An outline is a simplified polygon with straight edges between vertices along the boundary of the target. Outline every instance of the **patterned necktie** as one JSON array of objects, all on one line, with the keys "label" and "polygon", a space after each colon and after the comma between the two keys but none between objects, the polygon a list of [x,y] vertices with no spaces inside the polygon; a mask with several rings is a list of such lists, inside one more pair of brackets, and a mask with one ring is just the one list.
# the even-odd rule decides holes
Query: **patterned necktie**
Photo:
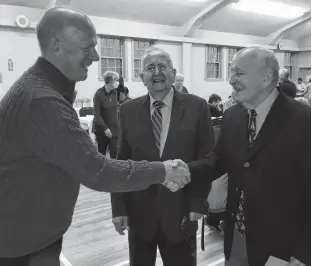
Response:
[{"label": "patterned necktie", "polygon": [[160,150],[161,142],[162,121],[162,115],[160,110],[164,105],[165,104],[161,101],[154,101],[153,104],[153,106],[155,109],[152,115],[153,132],[155,137],[156,144],[159,150]]},{"label": "patterned necktie", "polygon": [[[245,234],[245,227],[244,223],[245,219],[244,214],[244,192],[242,189],[238,189],[240,196],[238,203],[238,210],[236,216],[236,222],[237,228],[240,234],[243,235]],[[255,110],[250,110],[250,114],[248,128],[248,148],[250,149],[253,145],[255,139],[256,133],[256,118],[257,114]]]}]

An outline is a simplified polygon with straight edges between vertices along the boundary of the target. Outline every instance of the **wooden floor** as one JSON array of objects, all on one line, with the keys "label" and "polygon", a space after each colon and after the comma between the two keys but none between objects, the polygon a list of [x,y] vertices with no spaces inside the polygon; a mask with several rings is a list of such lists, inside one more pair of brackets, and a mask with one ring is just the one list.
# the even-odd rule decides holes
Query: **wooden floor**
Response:
[{"label": "wooden floor", "polygon": [[[120,236],[114,229],[111,219],[110,197],[108,193],[101,193],[90,190],[82,186],[76,207],[72,225],[64,237],[63,249],[61,258],[63,266],[128,266],[128,251],[127,236]],[[219,266],[224,265],[223,260],[223,238],[219,233],[209,231],[206,226],[205,233],[205,247],[206,251],[202,252],[200,248],[198,250],[198,266]],[[161,266],[162,264],[158,254],[157,262],[157,266]],[[200,247],[200,238],[198,235],[198,247]],[[200,234],[200,229],[197,233]]]}]

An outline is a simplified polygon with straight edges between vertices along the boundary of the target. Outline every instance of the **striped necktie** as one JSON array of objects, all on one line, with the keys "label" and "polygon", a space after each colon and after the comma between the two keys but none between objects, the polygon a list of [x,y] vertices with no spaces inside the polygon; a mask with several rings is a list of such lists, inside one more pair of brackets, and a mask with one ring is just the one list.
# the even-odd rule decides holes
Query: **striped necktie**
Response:
[{"label": "striped necktie", "polygon": [[[245,234],[245,227],[244,220],[245,222],[244,211],[244,197],[245,197],[243,189],[239,189],[240,197],[238,203],[238,210],[236,216],[236,222],[237,228],[240,234],[243,235]],[[253,146],[256,134],[256,118],[257,114],[255,110],[251,110],[249,111],[250,115],[249,117],[248,132],[248,147],[249,149]]]},{"label": "striped necktie", "polygon": [[153,106],[155,109],[152,115],[153,132],[155,137],[156,144],[159,150],[160,150],[161,142],[162,121],[162,115],[160,110],[164,105],[165,104],[161,101],[154,101],[153,104]]}]

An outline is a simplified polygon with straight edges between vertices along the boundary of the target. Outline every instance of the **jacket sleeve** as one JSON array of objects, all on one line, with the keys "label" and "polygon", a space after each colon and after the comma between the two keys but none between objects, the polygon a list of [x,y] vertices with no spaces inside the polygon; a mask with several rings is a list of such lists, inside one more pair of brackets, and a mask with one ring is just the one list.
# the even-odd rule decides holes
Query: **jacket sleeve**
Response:
[{"label": "jacket sleeve", "polygon": [[[198,160],[204,158],[204,156],[212,150],[214,145],[214,135],[213,131],[212,122],[207,101],[203,100],[200,110],[200,116],[198,126],[198,133],[196,145],[196,159]],[[211,186],[209,179],[204,175],[192,175],[192,180],[190,184],[190,211],[193,212],[205,214],[207,213],[207,199]]]},{"label": "jacket sleeve", "polygon": [[108,129],[108,127],[104,121],[101,116],[101,111],[100,113],[101,107],[101,101],[99,91],[97,91],[94,96],[93,102],[94,104],[94,117],[95,122],[98,126],[102,126],[104,130],[104,131]]},{"label": "jacket sleeve", "polygon": [[203,158],[199,158],[198,160],[188,163],[188,165],[191,174],[192,180],[200,179],[204,178],[206,182],[210,183],[226,173],[226,169],[224,167],[222,152],[224,143],[223,139],[224,139],[223,135],[224,135],[223,131],[226,118],[226,114],[222,119],[220,133],[220,135],[216,144],[212,150],[206,154]]},{"label": "jacket sleeve", "polygon": [[45,97],[32,100],[29,112],[30,118],[25,134],[25,141],[32,153],[43,161],[54,166],[62,169],[85,186],[93,190],[109,192],[123,192],[141,190],[148,188],[152,184],[162,183],[165,178],[165,170],[162,162],[148,162],[146,161],[136,162],[129,160],[125,161],[112,159],[109,159],[98,152],[90,137],[80,126],[80,122],[74,109],[65,100],[54,97]]},{"label": "jacket sleeve", "polygon": [[[125,160],[131,158],[131,152],[132,154],[131,147],[127,140],[125,128],[125,118],[124,106],[121,105],[119,113],[119,123],[118,136],[119,134],[118,141],[118,148],[117,159],[120,160]],[[113,217],[126,216],[127,216],[125,203],[124,198],[124,193],[118,192],[120,193],[111,193],[111,197],[112,215]]]}]

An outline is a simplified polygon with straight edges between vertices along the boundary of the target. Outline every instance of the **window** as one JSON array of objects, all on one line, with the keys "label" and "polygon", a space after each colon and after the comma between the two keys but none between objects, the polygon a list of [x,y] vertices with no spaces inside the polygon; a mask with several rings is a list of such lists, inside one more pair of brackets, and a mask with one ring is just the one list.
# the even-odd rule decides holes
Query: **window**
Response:
[{"label": "window", "polygon": [[240,49],[236,48],[228,48],[228,61],[227,59],[228,65],[228,79],[230,79],[231,75],[231,63],[234,56]]},{"label": "window", "polygon": [[284,61],[285,67],[289,72],[290,73],[289,78],[290,80],[292,77],[292,53],[285,52],[284,57]]},{"label": "window", "polygon": [[206,48],[206,76],[205,74],[206,79],[221,79],[221,54],[221,48],[219,47],[209,46],[207,47]]},{"label": "window", "polygon": [[141,71],[141,59],[145,50],[152,45],[152,42],[148,41],[140,40],[133,40],[133,76],[135,79],[139,79]]},{"label": "window", "polygon": [[116,72],[121,76],[123,76],[124,72],[124,43],[122,39],[119,39],[111,37],[100,37],[100,78],[102,78],[104,73],[107,71],[112,71]]}]

